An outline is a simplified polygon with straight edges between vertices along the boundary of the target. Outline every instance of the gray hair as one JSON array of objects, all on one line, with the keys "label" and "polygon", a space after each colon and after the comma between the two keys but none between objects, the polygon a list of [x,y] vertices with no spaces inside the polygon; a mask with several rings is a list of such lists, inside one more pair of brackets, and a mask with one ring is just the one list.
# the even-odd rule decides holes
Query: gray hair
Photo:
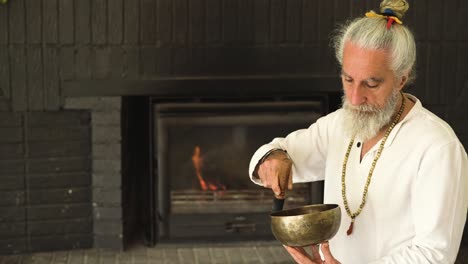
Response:
[{"label": "gray hair", "polygon": [[389,49],[391,53],[391,62],[390,67],[398,78],[408,74],[408,83],[412,82],[415,78],[416,45],[413,34],[406,26],[395,23],[388,29],[386,28],[387,20],[383,18],[374,18],[362,17],[351,21],[339,28],[337,33],[333,39],[333,45],[335,49],[335,54],[338,61],[342,67],[343,51],[345,43],[350,42],[356,44],[362,48],[369,49]]}]

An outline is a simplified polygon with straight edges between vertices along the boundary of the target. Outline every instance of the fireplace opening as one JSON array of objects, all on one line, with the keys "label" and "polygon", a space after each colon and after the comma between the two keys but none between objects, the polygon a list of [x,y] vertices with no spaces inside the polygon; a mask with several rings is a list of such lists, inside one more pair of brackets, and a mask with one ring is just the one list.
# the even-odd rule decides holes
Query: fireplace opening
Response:
[{"label": "fireplace opening", "polygon": [[[204,240],[227,239],[262,239],[271,238],[268,214],[272,205],[272,191],[253,184],[248,177],[248,167],[250,159],[257,148],[277,136],[285,136],[292,131],[307,127],[323,114],[323,102],[316,101],[268,102],[226,102],[162,103],[154,105],[154,170],[157,180],[157,203],[159,219],[159,238],[163,240],[179,240],[200,239]],[[288,193],[286,203],[288,207],[295,207],[311,203],[310,184],[295,184],[294,190]]]},{"label": "fireplace opening", "polygon": [[[149,246],[159,243],[169,242],[211,242],[272,240],[269,214],[272,207],[273,194],[270,189],[266,189],[251,182],[248,176],[248,166],[253,153],[262,145],[277,137],[282,137],[297,129],[306,128],[337,105],[340,96],[327,96],[312,96],[257,98],[191,98],[156,98],[148,96],[124,97],[122,103],[122,202],[125,245],[142,242]],[[313,203],[321,203],[323,195],[323,182],[294,184],[294,190],[287,193],[285,209]]]}]

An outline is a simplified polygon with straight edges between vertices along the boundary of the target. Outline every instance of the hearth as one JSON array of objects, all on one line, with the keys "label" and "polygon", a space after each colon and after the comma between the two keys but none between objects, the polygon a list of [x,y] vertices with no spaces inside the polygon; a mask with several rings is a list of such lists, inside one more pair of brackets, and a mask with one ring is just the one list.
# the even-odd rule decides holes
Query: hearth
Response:
[{"label": "hearth", "polygon": [[[272,204],[272,191],[253,184],[248,177],[248,164],[253,153],[261,145],[278,136],[285,136],[290,132],[308,126],[324,114],[324,103],[317,97],[308,100],[274,101],[243,101],[231,102],[211,101],[189,102],[158,102],[153,104],[153,131],[154,157],[153,170],[156,181],[156,199],[159,240],[224,240],[267,239],[272,238],[269,220],[269,214]],[[289,192],[286,203],[289,208],[311,203],[311,184],[295,184],[293,191]]]}]

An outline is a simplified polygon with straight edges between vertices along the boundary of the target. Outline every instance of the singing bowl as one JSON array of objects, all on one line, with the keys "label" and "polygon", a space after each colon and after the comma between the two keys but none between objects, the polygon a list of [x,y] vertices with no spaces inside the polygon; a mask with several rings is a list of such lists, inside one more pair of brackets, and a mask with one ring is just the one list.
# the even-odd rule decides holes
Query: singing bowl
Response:
[{"label": "singing bowl", "polygon": [[271,231],[278,241],[287,246],[302,247],[315,244],[319,244],[331,239],[337,232],[340,226],[341,218],[341,214],[340,207],[335,204],[318,204],[314,205],[309,205],[292,209],[283,210],[278,212],[271,213]]}]

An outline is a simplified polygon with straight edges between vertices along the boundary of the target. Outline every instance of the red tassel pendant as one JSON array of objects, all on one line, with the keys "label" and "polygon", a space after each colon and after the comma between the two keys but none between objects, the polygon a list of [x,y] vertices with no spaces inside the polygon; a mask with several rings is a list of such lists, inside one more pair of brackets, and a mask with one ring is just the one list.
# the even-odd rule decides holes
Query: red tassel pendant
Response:
[{"label": "red tassel pendant", "polygon": [[348,236],[352,234],[354,225],[354,219],[352,219],[351,223],[347,231],[347,234]]}]

